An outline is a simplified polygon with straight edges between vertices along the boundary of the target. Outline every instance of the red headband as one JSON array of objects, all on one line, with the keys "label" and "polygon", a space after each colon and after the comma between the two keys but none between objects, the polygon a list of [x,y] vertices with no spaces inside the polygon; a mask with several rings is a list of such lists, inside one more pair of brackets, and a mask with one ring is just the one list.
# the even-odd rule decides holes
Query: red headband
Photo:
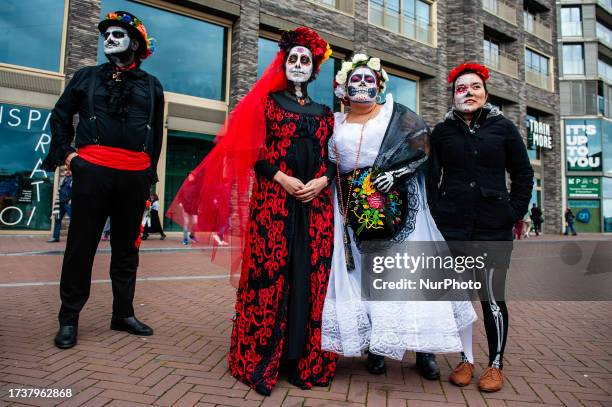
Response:
[{"label": "red headband", "polygon": [[448,83],[453,83],[463,72],[468,71],[472,71],[478,75],[483,81],[487,81],[489,78],[489,70],[485,66],[475,63],[465,63],[458,66],[451,70],[448,76]]}]

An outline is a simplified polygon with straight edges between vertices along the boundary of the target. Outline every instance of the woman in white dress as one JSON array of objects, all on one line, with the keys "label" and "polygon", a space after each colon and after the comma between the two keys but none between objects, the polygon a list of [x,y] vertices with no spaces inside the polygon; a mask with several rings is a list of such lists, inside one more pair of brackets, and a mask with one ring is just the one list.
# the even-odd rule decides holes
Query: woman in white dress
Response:
[{"label": "woman in white dress", "polygon": [[[429,130],[422,118],[406,107],[393,101],[392,95],[388,93],[383,104],[379,94],[384,91],[388,76],[381,67],[379,59],[357,53],[350,61],[344,62],[341,70],[336,76],[335,93],[350,109],[349,113],[335,113],[334,135],[329,143],[330,160],[338,166],[338,180],[349,179],[335,184],[334,221],[334,247],[330,279],[323,312],[322,348],[345,356],[359,356],[368,349],[368,372],[379,374],[385,371],[384,356],[401,361],[407,350],[416,351],[419,370],[424,377],[434,380],[440,377],[434,353],[463,351],[461,331],[477,319],[470,301],[363,301],[361,290],[361,269],[362,239],[356,235],[364,230],[347,220],[348,208],[357,209],[362,203],[369,207],[375,207],[389,198],[375,199],[398,190],[405,209],[400,223],[389,226],[397,231],[385,238],[389,247],[405,245],[409,241],[415,242],[444,241],[427,208],[424,176],[420,168],[427,160]],[[350,196],[355,187],[353,181],[366,173],[374,167],[363,186],[373,193],[357,206],[353,200],[366,197],[360,193]],[[388,211],[386,217],[376,218],[378,225],[391,218]],[[399,221],[401,216],[391,217]]]}]

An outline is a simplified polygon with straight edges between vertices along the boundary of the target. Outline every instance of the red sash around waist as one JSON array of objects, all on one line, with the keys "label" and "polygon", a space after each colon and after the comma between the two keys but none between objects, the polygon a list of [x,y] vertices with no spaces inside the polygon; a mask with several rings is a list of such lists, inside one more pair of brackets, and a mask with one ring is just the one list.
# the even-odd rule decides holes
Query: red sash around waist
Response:
[{"label": "red sash around waist", "polygon": [[148,169],[151,165],[150,157],[147,153],[134,151],[113,147],[97,145],[88,145],[78,149],[78,155],[82,158],[90,163],[115,169],[133,171],[138,171]]}]

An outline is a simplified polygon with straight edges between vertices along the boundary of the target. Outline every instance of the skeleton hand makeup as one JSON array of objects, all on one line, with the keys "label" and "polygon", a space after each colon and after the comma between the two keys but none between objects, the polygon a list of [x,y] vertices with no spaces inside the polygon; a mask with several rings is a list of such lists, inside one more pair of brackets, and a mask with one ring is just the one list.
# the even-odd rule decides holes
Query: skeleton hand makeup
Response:
[{"label": "skeleton hand makeup", "polygon": [[457,110],[463,113],[473,113],[482,107],[486,102],[486,92],[481,78],[477,74],[469,73],[458,77],[455,83],[454,103]]},{"label": "skeleton hand makeup", "polygon": [[313,59],[311,51],[307,48],[302,46],[294,46],[289,52],[285,65],[285,71],[288,81],[298,84],[306,82],[311,78],[313,70]]},{"label": "skeleton hand makeup", "polygon": [[407,166],[394,170],[383,172],[377,175],[372,181],[374,185],[380,192],[385,193],[389,192],[394,185],[401,179],[415,172],[417,168],[427,160],[426,155],[408,164]]},{"label": "skeleton hand makeup", "polygon": [[375,103],[378,92],[378,85],[376,77],[372,70],[366,67],[359,67],[351,73],[348,79],[347,84],[348,97],[351,103],[370,104]]},{"label": "skeleton hand makeup", "polygon": [[116,54],[124,52],[129,49],[131,43],[131,39],[129,34],[127,30],[123,28],[116,26],[110,26],[103,35],[104,39],[104,53],[108,55],[112,54]]}]

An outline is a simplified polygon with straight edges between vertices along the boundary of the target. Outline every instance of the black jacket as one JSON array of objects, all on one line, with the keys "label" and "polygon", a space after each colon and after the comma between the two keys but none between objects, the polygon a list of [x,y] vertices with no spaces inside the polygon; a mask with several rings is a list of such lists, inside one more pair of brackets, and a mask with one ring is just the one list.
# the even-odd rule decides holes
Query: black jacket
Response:
[{"label": "black jacket", "polygon": [[[44,170],[51,171],[63,163],[68,154],[76,150],[70,145],[75,137],[75,130],[73,124],[73,116],[78,113],[79,117],[75,143],[76,148],[94,144],[121,148],[134,151],[145,151],[150,155],[152,166],[152,180],[157,181],[156,170],[163,139],[163,124],[164,98],[162,86],[157,78],[138,68],[132,70],[123,76],[124,80],[129,81],[133,91],[127,103],[128,109],[126,117],[110,114],[107,100],[108,92],[106,82],[113,69],[110,62],[102,65],[83,68],[76,72],[53,109],[50,120],[52,136],[50,151],[43,164]],[[90,105],[90,86],[96,77],[93,99],[93,112]],[[154,97],[152,106],[149,77],[151,77]],[[151,107],[153,108],[150,133],[147,127],[151,113]]]},{"label": "black jacket", "polygon": [[[477,114],[471,130],[458,113],[452,110],[445,116],[445,120],[434,128],[430,138],[431,148],[428,183],[428,197],[431,211],[439,229],[447,240],[512,240],[512,226],[516,220],[522,219],[527,211],[532,191],[534,173],[528,157],[525,144],[516,126],[491,105],[485,105]],[[506,171],[510,174],[510,194],[506,186]]]},{"label": "black jacket", "polygon": [[532,207],[530,214],[531,219],[534,223],[538,224],[543,222],[542,215],[542,211],[537,207]]}]

